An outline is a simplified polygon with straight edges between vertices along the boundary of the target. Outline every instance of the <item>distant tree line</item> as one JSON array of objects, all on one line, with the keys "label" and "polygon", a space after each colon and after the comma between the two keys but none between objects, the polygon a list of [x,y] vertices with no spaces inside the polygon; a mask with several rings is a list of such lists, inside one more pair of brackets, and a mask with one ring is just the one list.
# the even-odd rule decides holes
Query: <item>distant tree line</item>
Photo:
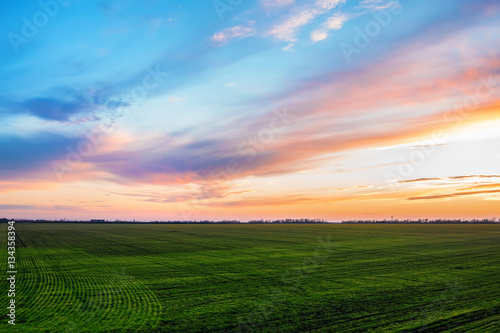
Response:
[{"label": "distant tree line", "polygon": [[[180,220],[149,221],[123,220],[119,220],[109,221],[100,219],[82,220],[71,220],[63,219],[59,220],[25,219],[13,219],[17,222],[22,223],[93,223],[91,224],[100,223],[133,223],[142,224],[146,223],[151,224],[164,224],[168,223],[173,224],[249,224],[247,223],[253,224],[264,223],[268,224],[289,223],[330,223],[323,219],[311,219],[304,218],[300,219],[285,219],[269,220],[263,219],[244,222],[237,220],[221,220],[217,221],[209,220],[194,220],[190,221]],[[0,223],[10,221],[9,219],[0,219]]]},{"label": "distant tree line", "polygon": [[490,219],[473,219],[469,220],[465,219],[423,219],[413,220],[409,219],[401,220],[396,219],[392,220],[352,220],[342,221],[342,223],[351,224],[405,224],[496,224],[500,223],[495,217]]},{"label": "distant tree line", "polygon": [[0,223],[6,223],[13,220],[19,223],[73,223],[104,224],[116,223],[139,224],[305,224],[332,223],[355,224],[500,224],[500,220],[496,218],[486,219],[422,219],[414,220],[408,219],[400,220],[396,219],[392,220],[347,220],[340,222],[332,222],[322,219],[310,219],[306,218],[296,219],[279,219],[273,220],[267,219],[251,220],[247,222],[242,222],[238,220],[221,220],[217,221],[207,220],[194,220],[190,221],[178,220],[152,221],[120,220],[109,221],[100,219],[86,220],[71,220],[63,219],[59,220],[23,219],[14,219],[0,218]]},{"label": "distant tree line", "polygon": [[122,220],[116,220],[112,221],[100,219],[84,220],[73,220],[63,219],[59,220],[29,219],[0,219],[0,223],[5,223],[13,220],[17,223],[76,223],[99,224],[126,223],[129,224],[238,224],[243,222],[236,220],[222,220],[218,221],[204,220],[195,220],[191,221],[179,220],[151,221]]},{"label": "distant tree line", "polygon": [[329,222],[323,219],[311,219],[304,218],[300,219],[288,219],[268,220],[261,219],[259,220],[253,220],[246,222],[251,224],[262,223],[269,223],[273,224],[284,223],[327,223]]}]

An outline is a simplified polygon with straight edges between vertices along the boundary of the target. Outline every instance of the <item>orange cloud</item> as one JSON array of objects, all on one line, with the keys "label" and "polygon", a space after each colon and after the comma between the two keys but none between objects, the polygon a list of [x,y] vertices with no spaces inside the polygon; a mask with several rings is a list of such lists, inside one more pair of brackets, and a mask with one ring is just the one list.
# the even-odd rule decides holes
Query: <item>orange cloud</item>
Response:
[{"label": "orange cloud", "polygon": [[495,190],[472,191],[454,193],[446,194],[440,194],[424,196],[410,197],[409,196],[408,200],[427,200],[446,199],[460,197],[472,196],[479,195],[484,195],[500,193],[500,189]]}]

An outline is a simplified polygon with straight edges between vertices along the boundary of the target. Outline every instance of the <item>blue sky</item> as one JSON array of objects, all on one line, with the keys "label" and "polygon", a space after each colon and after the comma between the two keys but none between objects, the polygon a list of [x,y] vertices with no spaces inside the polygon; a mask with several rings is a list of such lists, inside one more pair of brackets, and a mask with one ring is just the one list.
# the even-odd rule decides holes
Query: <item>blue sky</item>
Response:
[{"label": "blue sky", "polygon": [[0,151],[5,158],[0,167],[0,215],[85,218],[89,216],[148,219],[225,218],[319,217],[328,219],[384,217],[397,213],[402,217],[474,217],[494,214],[499,170],[494,166],[500,159],[493,147],[498,143],[498,35],[500,7],[496,1],[333,0],[187,1],[102,1],[44,0],[5,2],[2,9],[0,54],[3,60],[0,67]]}]

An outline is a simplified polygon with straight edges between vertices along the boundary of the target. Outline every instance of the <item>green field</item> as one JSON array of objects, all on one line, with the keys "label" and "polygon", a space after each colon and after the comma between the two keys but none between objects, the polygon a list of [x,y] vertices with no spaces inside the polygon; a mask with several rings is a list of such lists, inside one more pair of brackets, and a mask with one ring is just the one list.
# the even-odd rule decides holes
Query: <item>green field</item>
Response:
[{"label": "green field", "polygon": [[[490,225],[189,225],[23,224],[17,223],[16,326],[7,325],[7,280],[1,281],[3,317],[0,331],[30,332],[268,332],[500,332],[500,225]],[[1,268],[7,272],[6,225],[2,224]]]}]

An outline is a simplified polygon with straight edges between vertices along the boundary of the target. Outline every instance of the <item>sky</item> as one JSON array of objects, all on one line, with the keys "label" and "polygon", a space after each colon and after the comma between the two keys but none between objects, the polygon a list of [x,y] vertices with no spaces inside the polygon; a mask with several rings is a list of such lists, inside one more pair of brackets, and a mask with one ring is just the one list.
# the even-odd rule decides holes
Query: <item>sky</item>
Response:
[{"label": "sky", "polygon": [[0,15],[0,217],[44,219],[233,220],[296,218],[320,218],[332,221],[353,219],[488,218],[500,217],[500,3],[495,0],[306,0],[179,0],[109,1],[57,0],[25,1],[2,1]]}]

